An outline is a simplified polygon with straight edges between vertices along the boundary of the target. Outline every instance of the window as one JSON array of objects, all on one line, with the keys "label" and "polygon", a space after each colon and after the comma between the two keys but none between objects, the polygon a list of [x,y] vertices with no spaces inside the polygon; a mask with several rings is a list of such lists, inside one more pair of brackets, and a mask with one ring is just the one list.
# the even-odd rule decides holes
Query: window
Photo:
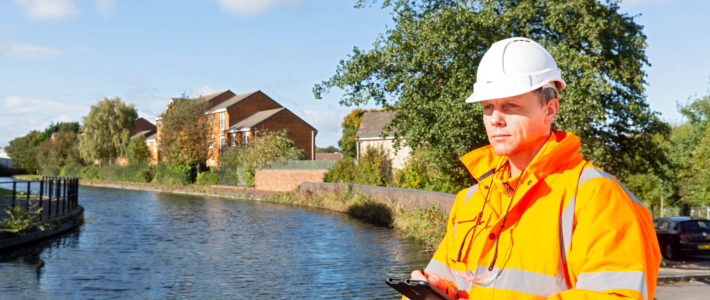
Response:
[{"label": "window", "polygon": [[220,130],[224,130],[225,128],[225,112],[220,112]]},{"label": "window", "polygon": [[155,143],[151,143],[152,149],[153,147],[153,152],[157,152],[157,148],[156,145],[157,147],[157,142]]},{"label": "window", "polygon": [[243,138],[242,145],[247,146],[249,142],[249,137],[247,132],[244,132],[242,136]]},{"label": "window", "polygon": [[225,144],[225,137],[224,135],[220,135],[220,149],[223,148],[224,148]]},{"label": "window", "polygon": [[231,145],[232,147],[236,146],[236,133],[232,133],[231,136]]},{"label": "window", "polygon": [[214,140],[214,135],[210,135],[209,138],[209,148],[211,149],[213,148]]}]

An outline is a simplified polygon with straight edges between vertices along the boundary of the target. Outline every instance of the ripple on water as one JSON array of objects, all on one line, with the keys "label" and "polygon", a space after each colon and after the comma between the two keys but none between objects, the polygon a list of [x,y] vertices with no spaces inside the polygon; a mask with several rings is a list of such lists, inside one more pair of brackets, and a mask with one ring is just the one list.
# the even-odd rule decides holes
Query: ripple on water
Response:
[{"label": "ripple on water", "polygon": [[384,278],[391,276],[407,276],[412,269],[423,267],[428,258],[418,246],[389,229],[367,225],[338,213],[273,204],[146,192],[80,187],[80,203],[85,207],[85,218],[91,221],[72,234],[47,242],[36,255],[45,263],[41,266],[16,260],[0,262],[0,293],[3,297],[22,299],[73,298],[247,298],[396,298],[398,294],[384,284]]}]

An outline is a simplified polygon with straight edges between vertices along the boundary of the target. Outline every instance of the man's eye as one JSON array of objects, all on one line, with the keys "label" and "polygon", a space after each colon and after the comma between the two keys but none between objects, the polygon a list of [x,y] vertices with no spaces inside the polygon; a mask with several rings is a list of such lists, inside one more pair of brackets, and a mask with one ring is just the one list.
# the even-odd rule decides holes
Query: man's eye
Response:
[{"label": "man's eye", "polygon": [[517,108],[520,107],[516,104],[510,103],[506,103],[506,106],[509,108]]},{"label": "man's eye", "polygon": [[491,110],[493,109],[493,105],[485,105],[484,107],[483,105],[483,110],[487,110],[485,111]]}]

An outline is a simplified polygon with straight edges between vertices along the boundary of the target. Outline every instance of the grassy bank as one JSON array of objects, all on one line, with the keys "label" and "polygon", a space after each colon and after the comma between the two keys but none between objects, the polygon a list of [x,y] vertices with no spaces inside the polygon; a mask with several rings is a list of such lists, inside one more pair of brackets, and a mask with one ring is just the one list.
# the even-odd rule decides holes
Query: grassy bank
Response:
[{"label": "grassy bank", "polygon": [[20,175],[15,175],[11,176],[15,179],[20,180],[30,181],[33,180],[38,180],[42,178],[42,175],[24,174]]},{"label": "grassy bank", "polygon": [[375,225],[391,227],[404,233],[408,237],[416,240],[422,244],[428,252],[433,252],[437,248],[445,233],[447,216],[442,214],[435,208],[431,207],[425,211],[419,208],[409,209],[398,203],[392,201],[384,203],[375,201],[363,195],[347,190],[340,193],[323,192],[319,193],[310,193],[297,190],[289,193],[271,195],[267,201],[323,208],[346,213],[356,218]]}]

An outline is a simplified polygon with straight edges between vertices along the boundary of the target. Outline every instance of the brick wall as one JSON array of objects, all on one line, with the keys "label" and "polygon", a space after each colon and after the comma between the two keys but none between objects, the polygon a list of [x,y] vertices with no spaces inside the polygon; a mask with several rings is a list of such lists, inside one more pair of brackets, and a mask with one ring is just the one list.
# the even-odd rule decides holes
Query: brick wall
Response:
[{"label": "brick wall", "polygon": [[323,169],[317,170],[297,169],[261,169],[255,171],[254,181],[256,190],[267,191],[290,191],[296,189],[301,184],[305,182],[322,182],[323,176],[328,170]]},{"label": "brick wall", "polygon": [[313,160],[313,155],[312,157],[315,136],[318,133],[307,123],[287,109],[285,109],[263,122],[258,126],[259,130],[266,130],[273,131],[287,129],[287,134],[289,139],[293,140],[296,147],[304,151],[305,156],[304,160]]},{"label": "brick wall", "polygon": [[356,193],[365,195],[376,201],[381,202],[395,201],[410,209],[416,207],[423,209],[433,206],[437,207],[441,213],[448,215],[455,199],[456,195],[446,193],[429,191],[412,189],[393,188],[355,184],[332,183],[320,182],[303,182],[298,189],[313,193],[321,192],[334,193],[340,193],[348,189]]}]

